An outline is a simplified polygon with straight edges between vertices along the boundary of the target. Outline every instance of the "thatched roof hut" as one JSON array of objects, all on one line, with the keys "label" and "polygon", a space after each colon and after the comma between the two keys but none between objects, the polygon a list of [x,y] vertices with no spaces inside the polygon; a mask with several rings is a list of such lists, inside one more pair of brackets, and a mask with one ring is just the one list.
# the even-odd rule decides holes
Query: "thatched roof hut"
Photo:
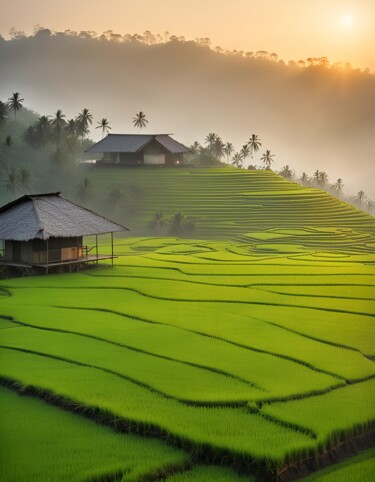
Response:
[{"label": "thatched roof hut", "polygon": [[[0,238],[4,243],[4,251],[0,261],[7,266],[32,267],[39,266],[47,269],[53,266],[74,264],[114,258],[113,249],[113,232],[128,231],[127,228],[61,197],[59,192],[53,193],[30,195],[25,195],[0,208]],[[112,245],[112,255],[98,255],[97,235],[111,233]],[[83,246],[83,236],[91,236],[96,235],[96,245],[90,249]],[[95,254],[90,253],[95,249]]]}]

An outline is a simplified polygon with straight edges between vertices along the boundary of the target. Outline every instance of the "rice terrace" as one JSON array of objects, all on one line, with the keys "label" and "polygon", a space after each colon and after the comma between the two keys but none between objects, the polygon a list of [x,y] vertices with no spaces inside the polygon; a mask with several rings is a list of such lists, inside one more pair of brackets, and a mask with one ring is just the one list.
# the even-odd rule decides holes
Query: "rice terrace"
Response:
[{"label": "rice terrace", "polygon": [[[0,362],[2,428],[8,436],[0,476],[1,481],[209,481],[246,481],[299,480],[329,482],[373,480],[375,357],[374,328],[375,218],[319,189],[303,187],[288,181],[269,170],[246,171],[228,167],[205,169],[92,167],[90,175],[99,194],[109,179],[136,185],[142,193],[136,214],[126,223],[132,232],[115,236],[115,266],[101,265],[76,272],[9,278],[0,280]],[[196,219],[194,238],[147,234],[147,222],[158,209],[167,215],[179,211]],[[101,249],[111,250],[111,239],[103,237]]]}]

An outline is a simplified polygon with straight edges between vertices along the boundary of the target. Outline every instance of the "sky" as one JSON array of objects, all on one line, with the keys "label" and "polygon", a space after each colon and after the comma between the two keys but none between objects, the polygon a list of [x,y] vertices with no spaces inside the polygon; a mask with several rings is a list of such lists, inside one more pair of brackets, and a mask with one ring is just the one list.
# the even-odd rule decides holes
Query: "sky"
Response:
[{"label": "sky", "polygon": [[166,31],[178,36],[182,35],[189,39],[200,37],[210,37],[213,46],[248,51],[264,50],[277,53],[281,59],[288,61],[325,56],[332,62],[349,62],[355,67],[375,71],[375,0],[101,0],[0,0],[0,34],[7,38],[9,30],[13,27],[28,34],[32,33],[35,25],[39,25],[60,31],[71,30],[93,30],[99,33],[110,29],[119,34],[132,33],[142,33],[146,30],[162,34]]}]

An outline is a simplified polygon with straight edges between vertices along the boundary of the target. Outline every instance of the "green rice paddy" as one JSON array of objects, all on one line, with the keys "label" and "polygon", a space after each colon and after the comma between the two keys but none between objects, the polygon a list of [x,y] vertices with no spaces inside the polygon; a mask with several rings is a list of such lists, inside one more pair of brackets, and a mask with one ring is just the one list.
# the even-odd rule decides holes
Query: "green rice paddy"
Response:
[{"label": "green rice paddy", "polygon": [[[161,185],[155,182],[155,192],[164,193],[154,211],[162,209],[175,198],[174,211],[205,210],[205,224],[198,222],[197,235],[226,238],[232,232],[232,240],[205,239],[195,240],[156,237],[116,239],[115,250],[119,256],[113,268],[103,266],[81,272],[0,280],[0,381],[18,392],[36,396],[78,414],[74,416],[36,400],[1,389],[3,403],[8,407],[11,438],[5,452],[4,480],[42,480],[30,470],[30,478],[23,478],[36,453],[59,451],[62,460],[70,460],[69,473],[53,463],[53,455],[38,463],[47,480],[99,480],[107,474],[116,473],[117,480],[155,480],[163,475],[169,481],[256,481],[259,473],[271,478],[286,466],[313,457],[374,427],[375,366],[374,295],[375,268],[373,218],[319,191],[290,184],[268,171],[254,173],[229,169],[184,171],[170,169]],[[70,439],[85,440],[86,432],[93,445],[78,464]],[[43,442],[41,412],[46,409],[45,424],[52,425],[54,416],[62,437],[58,444],[49,443],[58,434],[50,428]],[[150,193],[144,195],[136,229],[152,214]],[[142,193],[161,171],[147,168],[142,175]],[[98,186],[117,169],[99,170]],[[107,458],[100,445],[108,438],[112,456]],[[363,461],[356,472],[367,474],[369,462]],[[129,169],[130,183],[142,172]],[[197,194],[187,199],[193,180]],[[11,422],[18,410],[22,415],[18,424]],[[112,432],[101,424],[106,424],[127,434]],[[24,450],[28,453],[22,463],[17,461]],[[109,247],[103,239],[102,251]],[[94,462],[96,450],[102,453]],[[38,440],[32,448],[32,436]]]}]

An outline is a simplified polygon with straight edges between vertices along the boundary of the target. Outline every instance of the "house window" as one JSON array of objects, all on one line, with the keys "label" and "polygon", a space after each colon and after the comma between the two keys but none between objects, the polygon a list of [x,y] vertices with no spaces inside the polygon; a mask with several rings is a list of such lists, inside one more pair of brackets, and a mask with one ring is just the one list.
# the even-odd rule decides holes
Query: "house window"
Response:
[{"label": "house window", "polygon": [[165,164],[165,154],[144,154],[144,164],[147,165],[161,165]]}]

